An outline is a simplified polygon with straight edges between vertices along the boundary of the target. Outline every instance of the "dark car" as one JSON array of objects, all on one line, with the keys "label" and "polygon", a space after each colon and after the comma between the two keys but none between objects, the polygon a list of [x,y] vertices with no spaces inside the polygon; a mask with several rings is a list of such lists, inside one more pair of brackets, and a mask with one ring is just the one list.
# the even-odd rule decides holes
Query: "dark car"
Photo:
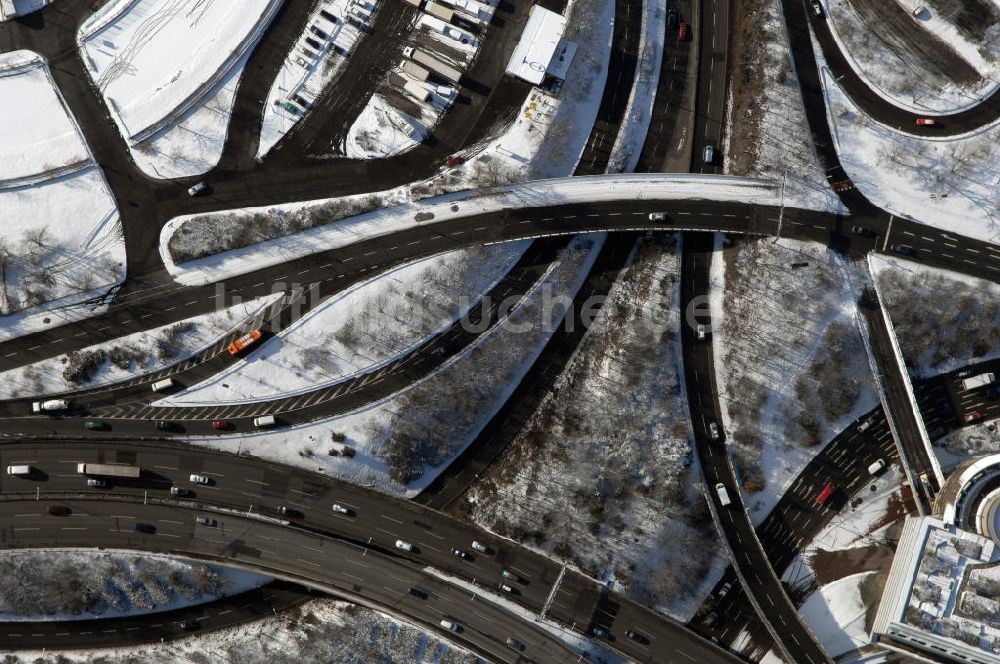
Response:
[{"label": "dark car", "polygon": [[678,20],[678,13],[676,9],[668,9],[666,17],[666,24],[668,28],[672,28],[676,27]]},{"label": "dark car", "polygon": [[304,515],[302,512],[296,509],[285,506],[280,506],[277,510],[280,515],[290,518],[300,518]]},{"label": "dark car", "polygon": [[314,49],[319,50],[322,48],[320,43],[314,39],[310,37],[306,37],[305,42]]},{"label": "dark car", "polygon": [[322,39],[328,39],[328,34],[318,28],[313,24],[309,29],[312,34]]},{"label": "dark car", "polygon": [[453,555],[462,559],[466,561],[471,561],[473,558],[471,554],[459,548],[455,547],[451,551]]},{"label": "dark car", "polygon": [[168,421],[158,420],[155,425],[158,430],[165,431],[172,431],[175,427],[175,423]]},{"label": "dark car", "polygon": [[523,643],[517,640],[512,637],[508,637],[505,641],[505,644],[512,649],[519,652],[524,651],[526,647]]},{"label": "dark car", "polygon": [[902,244],[894,244],[890,246],[890,250],[901,255],[912,256],[916,255],[916,250],[912,247],[908,245]]},{"label": "dark car", "polygon": [[428,594],[424,591],[420,589],[413,587],[408,588],[408,593],[412,596],[424,600],[428,599]]},{"label": "dark car", "polygon": [[199,621],[195,620],[186,620],[180,622],[180,628],[185,631],[191,631],[199,629],[200,625]]},{"label": "dark car", "polygon": [[856,235],[869,238],[876,236],[875,232],[865,227],[856,225],[852,227],[852,232]]},{"label": "dark car", "polygon": [[52,505],[48,507],[48,512],[50,515],[61,516],[67,516],[71,514],[71,509],[68,507],[60,505]]},{"label": "dark car", "polygon": [[106,430],[110,428],[106,422],[100,421],[89,420],[85,422],[85,428],[89,430],[93,430],[102,431]]},{"label": "dark car", "polygon": [[139,522],[135,524],[135,530],[138,532],[148,534],[152,534],[156,532],[156,528],[154,525],[146,523]]},{"label": "dark car", "polygon": [[325,9],[320,9],[320,15],[331,22],[336,24],[338,21],[337,17]]},{"label": "dark car", "polygon": [[631,640],[644,645],[648,645],[650,641],[647,637],[640,633],[632,629],[630,629],[625,631],[625,636]]},{"label": "dark car", "polygon": [[606,639],[610,639],[610,634],[607,628],[600,625],[594,625],[590,631],[591,635],[597,638]]}]

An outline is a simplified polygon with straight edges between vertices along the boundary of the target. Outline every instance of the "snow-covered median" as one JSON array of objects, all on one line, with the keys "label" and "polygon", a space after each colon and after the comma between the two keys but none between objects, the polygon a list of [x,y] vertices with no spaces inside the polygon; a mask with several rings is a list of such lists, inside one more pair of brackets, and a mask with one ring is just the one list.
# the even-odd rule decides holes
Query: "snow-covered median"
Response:
[{"label": "snow-covered median", "polygon": [[[396,495],[412,497],[428,485],[471,442],[508,397],[540,353],[562,315],[564,296],[572,297],[588,274],[604,236],[583,236],[570,243],[547,273],[504,319],[436,371],[390,397],[345,415],[303,426],[240,437],[240,453],[296,465]],[[187,439],[189,443],[231,451],[234,441],[212,437]],[[354,449],[353,457],[340,454],[342,444]]]},{"label": "snow-covered median", "polygon": [[239,3],[196,0],[111,0],[82,25],[77,36],[89,73],[105,99],[138,164],[156,177],[174,177],[204,172],[217,160],[228,121],[236,82],[247,57],[281,5],[281,0],[243,0]]},{"label": "snow-covered median", "polygon": [[878,403],[855,317],[856,303],[864,273],[850,260],[820,244],[786,240],[776,243],[769,240],[743,239],[734,248],[716,252],[712,264],[712,340],[715,350],[715,371],[727,442],[753,523],[761,523],[790,483],[833,436]]},{"label": "snow-covered median", "polygon": [[215,600],[259,587],[271,581],[269,577],[233,569],[179,560],[147,553],[137,555],[126,552],[95,552],[75,550],[11,551],[0,553],[0,566],[5,571],[0,577],[0,620],[13,622],[22,621],[71,620],[120,617],[172,610]]},{"label": "snow-covered median", "polygon": [[342,380],[349,375],[384,365],[401,356],[466,314],[482,293],[490,289],[518,259],[529,243],[525,241],[448,252],[389,271],[331,298],[308,313],[297,323],[270,339],[246,359],[194,387],[161,400],[158,405],[182,406],[215,405],[275,398],[322,388]]},{"label": "snow-covered median", "polygon": [[861,112],[836,83],[824,66],[821,72],[828,103],[828,117],[841,162],[860,191],[879,207],[928,225],[992,242],[1000,240],[1000,127],[996,123],[972,133],[956,137],[930,139],[917,137],[875,122]]}]

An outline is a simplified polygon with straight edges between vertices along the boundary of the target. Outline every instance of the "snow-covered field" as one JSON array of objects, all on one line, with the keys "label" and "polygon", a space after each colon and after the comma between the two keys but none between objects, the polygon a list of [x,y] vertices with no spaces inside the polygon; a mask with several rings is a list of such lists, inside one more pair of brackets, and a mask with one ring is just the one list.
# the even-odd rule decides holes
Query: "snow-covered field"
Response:
[{"label": "snow-covered field", "polygon": [[192,388],[163,399],[159,404],[177,406],[210,405],[268,399],[315,389],[338,382],[348,376],[383,365],[403,355],[466,314],[482,293],[489,290],[517,261],[530,242],[522,241],[448,252],[383,273],[336,296],[309,312],[297,323],[270,339],[246,359]]},{"label": "snow-covered field", "polygon": [[865,619],[868,609],[861,597],[861,584],[875,572],[864,572],[831,582],[810,595],[799,609],[799,614],[830,655],[835,657],[869,643],[870,637],[865,628]]},{"label": "snow-covered field", "polygon": [[238,662],[242,664],[359,664],[366,662],[420,664],[486,664],[471,653],[411,625],[366,608],[330,599],[317,599],[290,612],[225,629],[198,634],[164,644],[84,651],[28,652],[7,655],[6,664],[85,664],[99,662],[106,664],[133,664],[137,662]]},{"label": "snow-covered field", "polygon": [[[804,466],[835,435],[878,402],[855,318],[855,305],[864,274],[853,262],[821,245],[796,241],[742,240],[736,247],[716,252],[712,266],[712,340],[715,350],[715,371],[727,441],[753,523],[760,523]],[[789,264],[803,262],[808,264],[792,269]]]},{"label": "snow-covered field", "polygon": [[738,106],[732,95],[728,96],[725,144],[724,148],[726,172],[731,174],[766,178],[785,182],[784,194],[786,204],[804,208],[838,212],[843,212],[843,205],[830,187],[817,159],[790,53],[779,0],[761,0],[753,14],[752,27],[744,30],[748,62],[744,65],[756,73],[751,80],[740,84],[741,93]]},{"label": "snow-covered field", "polygon": [[0,183],[37,176],[43,178],[57,170],[79,165],[89,160],[90,156],[81,134],[63,101],[44,61],[39,55],[29,51],[14,51],[0,55],[0,99],[7,100],[0,108]]},{"label": "snow-covered field", "polygon": [[680,362],[679,259],[673,239],[643,241],[632,263],[613,288],[576,356],[529,422],[488,475],[473,486],[463,506],[473,520],[498,533],[555,555],[633,598],[681,620],[689,619],[727,565],[708,513],[693,454]]},{"label": "snow-covered field", "polygon": [[90,76],[100,89],[138,165],[152,176],[169,178],[201,173],[213,167],[220,155],[237,82],[251,50],[281,4],[280,0],[245,0],[239,4],[198,0],[111,0],[81,25],[78,38]]},{"label": "snow-covered field", "polygon": [[[505,318],[459,354],[449,359],[441,368],[386,399],[344,415],[287,430],[277,430],[241,437],[240,453],[296,465],[393,494],[411,498],[424,488],[469,444],[508,397],[546,343],[563,311],[562,297],[575,295],[595,258],[604,236],[581,236],[573,240],[546,275]],[[189,439],[189,443],[232,451],[232,442],[213,437]],[[354,449],[353,457],[340,454],[342,444]]]},{"label": "snow-covered field", "polygon": [[[327,39],[318,39],[316,35],[304,29],[303,34],[285,60],[267,96],[271,103],[264,105],[263,117],[257,154],[258,158],[265,156],[270,150],[296,123],[323,92],[336,79],[346,63],[348,57],[364,34],[354,26],[344,20],[354,0],[319,0],[307,23],[316,26],[327,34]],[[338,18],[335,23],[323,16],[320,11],[324,11]],[[320,44],[320,49],[316,50],[305,39],[311,39]]]},{"label": "snow-covered field", "polygon": [[[91,387],[126,379],[141,373],[151,372],[176,363],[212,343],[225,334],[232,331],[237,324],[281,296],[275,294],[143,332],[139,332],[15,369],[0,372],[0,399],[17,398],[63,392],[83,386]],[[83,366],[89,367],[88,371],[80,371]]]},{"label": "snow-covered field", "polygon": [[860,112],[821,64],[828,105],[828,117],[842,164],[860,191],[879,207],[939,229],[952,231],[992,242],[1000,240],[1000,127],[994,124],[960,137],[929,139],[919,138],[875,122]]},{"label": "snow-covered field", "polygon": [[[210,283],[319,252],[344,247],[356,242],[423,225],[450,220],[467,218],[473,231],[485,228],[473,226],[478,215],[521,207],[629,199],[689,199],[728,200],[774,205],[780,202],[775,182],[746,178],[689,174],[602,175],[599,179],[582,177],[560,178],[502,186],[486,191],[463,191],[414,202],[405,189],[353,197],[374,201],[368,209],[378,207],[393,199],[408,201],[320,226],[323,219],[340,218],[344,205],[368,205],[364,200],[332,199],[175,218],[166,223],[160,234],[160,253],[168,270],[178,282],[191,285]],[[301,219],[303,225],[279,223],[284,235],[237,250],[229,251],[182,263],[174,259],[176,233],[185,234],[184,246],[196,248],[200,242],[213,242],[215,237],[237,232],[248,225],[265,224],[283,216]],[[636,212],[637,221],[642,222],[646,215]],[[319,215],[319,219],[309,220],[309,215]],[[197,226],[184,228],[193,221]]]},{"label": "snow-covered field", "polygon": [[269,582],[271,578],[243,571],[185,561],[144,553],[55,550],[51,551],[7,551],[0,554],[0,566],[5,571],[0,577],[0,621],[74,620],[94,618],[109,618],[172,610],[211,601],[259,587]]},{"label": "snow-covered field", "polygon": [[892,257],[874,255],[870,259],[876,281],[891,318],[908,366],[915,375],[925,378],[970,364],[1000,357],[1000,349],[995,341],[1000,337],[1000,285],[990,281],[926,266],[919,263]]},{"label": "snow-covered field", "polygon": [[[922,62],[908,55],[905,44],[896,44],[891,34],[886,38],[864,21],[852,5],[851,0],[825,0],[825,7],[832,32],[853,69],[880,94],[890,102],[917,112],[950,113],[976,104],[995,90],[1000,80],[1000,24],[988,25],[981,43],[974,43],[971,36],[960,31],[950,22],[942,18],[933,5],[919,17],[912,17],[913,23],[927,31],[928,37],[941,40],[980,75],[981,79],[970,85],[956,84],[953,78],[922,66]],[[908,14],[922,4],[916,0],[885,0],[899,3]]]},{"label": "snow-covered field", "polygon": [[[43,304],[116,284],[124,277],[125,252],[117,208],[100,169],[94,166],[84,140],[40,57],[29,51],[16,51],[0,56],[0,97],[10,101],[0,113],[0,178],[8,182],[0,187],[0,316],[21,312]],[[5,328],[9,319],[0,318]]]}]

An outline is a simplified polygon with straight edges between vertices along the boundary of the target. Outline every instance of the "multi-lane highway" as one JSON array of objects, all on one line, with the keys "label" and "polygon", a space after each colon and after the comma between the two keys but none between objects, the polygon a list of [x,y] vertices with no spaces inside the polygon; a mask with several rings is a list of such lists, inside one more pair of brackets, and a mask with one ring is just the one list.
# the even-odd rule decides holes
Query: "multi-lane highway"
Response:
[{"label": "multi-lane highway", "polygon": [[[64,546],[137,548],[237,564],[318,588],[337,587],[337,593],[352,599],[356,596],[397,611],[425,603],[406,604],[408,588],[428,583],[427,566],[500,594],[501,582],[514,588],[505,598],[536,614],[546,607],[545,617],[583,634],[600,625],[610,633],[608,645],[637,661],[683,662],[688,656],[726,662],[728,656],[679,625],[605,589],[601,584],[527,549],[433,510],[314,473],[269,462],[167,443],[102,443],[98,445],[53,442],[0,444],[0,466],[28,464],[37,470],[32,478],[0,476],[0,544],[5,548]],[[75,466],[80,463],[129,463],[144,468],[140,481],[116,480],[106,489],[89,488]],[[408,617],[433,627],[440,616],[405,611]],[[73,514],[55,517],[46,511],[49,504],[67,505]],[[649,645],[624,636],[630,628],[649,638]],[[493,550],[485,555],[470,548],[473,541],[485,542]],[[188,481],[192,473],[211,478],[209,486]],[[487,640],[469,644],[496,657]],[[150,524],[156,531],[148,534],[135,531],[136,522]],[[401,539],[415,546],[413,552],[400,551],[394,544]],[[469,552],[471,560],[463,560],[451,553],[454,546]],[[196,524],[196,516],[215,518],[218,526]],[[350,509],[350,515],[340,514],[330,509],[334,502]],[[189,491],[191,495],[175,496],[169,492],[173,485]],[[518,580],[502,579],[503,568],[517,573]],[[367,573],[366,556],[382,560]],[[516,618],[510,617],[495,623],[508,630]],[[469,607],[451,614],[464,619]],[[443,604],[428,608],[440,613]],[[281,506],[293,512],[282,516]],[[401,580],[389,583],[393,573]],[[330,565],[331,553],[339,563]]]}]

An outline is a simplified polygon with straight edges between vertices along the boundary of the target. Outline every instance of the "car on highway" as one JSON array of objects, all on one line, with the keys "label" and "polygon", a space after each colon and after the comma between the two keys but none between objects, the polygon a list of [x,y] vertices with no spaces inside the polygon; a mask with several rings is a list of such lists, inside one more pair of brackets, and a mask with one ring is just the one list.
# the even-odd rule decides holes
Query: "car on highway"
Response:
[{"label": "car on highway", "polygon": [[696,335],[698,340],[702,341],[706,340],[708,332],[707,326],[703,324],[696,324]]},{"label": "car on highway", "polygon": [[439,624],[444,628],[455,633],[458,633],[462,631],[462,627],[456,622],[445,619],[442,619]]},{"label": "car on highway", "polygon": [[923,6],[919,6],[914,9],[912,13],[914,17],[922,18],[927,12],[927,8]]},{"label": "car on highway", "polygon": [[868,466],[868,473],[871,475],[876,475],[882,471],[886,467],[886,463],[884,459],[880,458]]},{"label": "car on highway", "polygon": [[217,520],[213,518],[204,516],[196,517],[196,523],[200,525],[211,527],[216,527],[218,524]]},{"label": "car on highway", "polygon": [[254,329],[235,340],[226,347],[230,355],[236,355],[253,345],[263,337],[262,331],[258,329]]},{"label": "car on highway", "polygon": [[610,639],[610,633],[606,627],[599,625],[595,625],[590,629],[590,633],[593,637],[608,640],[606,639]]},{"label": "car on highway", "polygon": [[519,594],[519,591],[510,585],[502,583],[499,585],[499,589],[505,593],[510,594]]},{"label": "car on highway", "polygon": [[852,227],[852,231],[855,235],[863,237],[871,238],[876,236],[876,233],[870,229],[862,226],[856,225]]},{"label": "car on highway", "polygon": [[518,574],[504,567],[501,572],[501,576],[504,578],[514,582],[520,582],[521,578]]},{"label": "car on highway", "polygon": [[176,427],[175,423],[168,421],[162,420],[158,420],[155,424],[157,430],[166,431],[173,431]]},{"label": "car on highway", "polygon": [[473,556],[469,553],[457,547],[453,547],[451,550],[452,555],[456,556],[463,560],[468,561],[473,560]]},{"label": "car on highway", "polygon": [[471,545],[471,548],[476,551],[488,555],[493,553],[493,549],[488,545],[478,541],[474,540]]},{"label": "car on highway", "polygon": [[32,412],[34,413],[57,412],[69,409],[69,401],[62,399],[52,399],[44,401],[32,403]]},{"label": "car on highway", "polygon": [[916,126],[934,126],[937,124],[935,118],[916,118]]},{"label": "car on highway", "polygon": [[217,430],[228,430],[234,427],[231,422],[227,420],[216,420],[211,423],[212,429]]},{"label": "car on highway", "polygon": [[719,441],[721,438],[721,433],[718,424],[714,422],[709,422],[708,428],[710,436],[713,441]]},{"label": "car on highway", "polygon": [[279,506],[277,509],[278,514],[290,518],[302,518],[304,515],[300,510],[285,506]]},{"label": "car on highway", "polygon": [[732,588],[732,581],[727,581],[720,589],[717,595],[720,599],[721,598],[725,597]]},{"label": "car on highway", "polygon": [[512,637],[508,637],[505,641],[505,644],[510,648],[516,651],[520,652],[524,651],[526,647],[525,644],[516,639]]},{"label": "car on highway", "polygon": [[967,368],[958,372],[956,375],[959,378],[964,378],[970,376],[973,372],[973,368]]},{"label": "car on highway", "polygon": [[903,255],[912,256],[916,255],[916,251],[911,245],[900,244],[896,244],[890,245],[890,250],[896,253]]},{"label": "car on highway", "polygon": [[395,547],[403,551],[410,552],[415,552],[416,548],[413,544],[403,540],[397,539],[395,543]]},{"label": "car on highway", "polygon": [[816,498],[816,502],[821,505],[825,505],[836,490],[836,485],[832,481],[828,481],[824,486]]},{"label": "car on highway", "polygon": [[459,166],[465,163],[465,158],[461,155],[454,155],[449,157],[446,163],[447,167],[451,168]]},{"label": "car on highway", "polygon": [[331,507],[333,512],[347,516],[353,516],[353,511],[349,508],[344,506],[338,503],[333,503]]},{"label": "car on highway", "polygon": [[660,212],[649,213],[648,217],[650,221],[660,223],[666,222],[670,219],[667,214],[668,213]]},{"label": "car on highway", "polygon": [[688,36],[688,26],[687,22],[681,21],[678,27],[678,40],[683,41],[687,40]]},{"label": "car on highway", "polygon": [[720,505],[724,507],[730,505],[731,501],[727,490],[723,483],[720,482],[715,485],[715,489],[717,493],[719,499]]},{"label": "car on highway", "polygon": [[272,415],[263,416],[257,417],[253,419],[253,426],[260,428],[266,428],[276,426],[277,422],[276,418]]},{"label": "car on highway", "polygon": [[857,430],[862,433],[869,429],[874,422],[875,417],[874,415],[869,417],[864,420],[858,425]]},{"label": "car on highway", "polygon": [[824,15],[823,9],[821,3],[817,0],[812,0],[811,5],[814,14],[822,18]]},{"label": "car on highway", "polygon": [[202,194],[207,191],[208,187],[204,181],[201,181],[189,188],[187,192],[189,196],[194,197]]},{"label": "car on highway", "polygon": [[714,146],[711,144],[705,146],[704,153],[704,164],[708,165],[712,164],[714,160]]},{"label": "car on highway", "polygon": [[419,599],[426,600],[428,599],[428,593],[418,588],[414,587],[409,587],[408,592],[410,595]]},{"label": "car on highway", "polygon": [[102,421],[89,420],[84,423],[85,428],[89,430],[104,431],[109,429],[110,427],[107,423]]},{"label": "car on highway", "polygon": [[34,469],[32,466],[24,464],[12,464],[7,466],[6,473],[11,476],[30,477],[34,475]]},{"label": "car on highway", "polygon": [[87,481],[87,486],[91,488],[105,488],[109,485],[106,480],[97,478],[89,478]]},{"label": "car on highway", "polygon": [[972,423],[980,420],[984,417],[982,413],[978,411],[972,411],[963,415],[963,421],[966,423]]},{"label": "car on highway", "polygon": [[710,612],[702,621],[702,623],[707,626],[710,627],[714,626],[718,620],[718,615],[714,612]]},{"label": "car on highway", "polygon": [[186,620],[180,622],[179,627],[184,631],[192,631],[196,630],[200,628],[200,622],[196,620]]},{"label": "car on highway", "polygon": [[174,387],[175,383],[173,379],[168,377],[154,382],[151,385],[151,392],[163,392],[169,390]]},{"label": "car on highway", "polygon": [[152,524],[141,522],[137,522],[134,527],[136,531],[141,533],[148,534],[154,534],[156,531],[156,527]]},{"label": "car on highway", "polygon": [[205,485],[210,485],[212,481],[208,476],[199,474],[189,474],[189,481],[196,484]]},{"label": "car on highway", "polygon": [[650,639],[644,635],[638,632],[633,629],[629,629],[625,631],[625,636],[631,640],[644,645],[648,645],[650,643]]},{"label": "car on highway", "polygon": [[192,491],[188,489],[176,486],[172,486],[170,489],[170,494],[174,496],[183,497],[192,496]]},{"label": "car on highway", "polygon": [[71,509],[68,507],[60,505],[50,505],[47,510],[49,515],[60,516],[69,516],[71,513]]},{"label": "car on highway", "polygon": [[669,28],[673,28],[677,26],[678,18],[678,14],[677,9],[671,8],[667,10],[666,21],[666,26]]}]

